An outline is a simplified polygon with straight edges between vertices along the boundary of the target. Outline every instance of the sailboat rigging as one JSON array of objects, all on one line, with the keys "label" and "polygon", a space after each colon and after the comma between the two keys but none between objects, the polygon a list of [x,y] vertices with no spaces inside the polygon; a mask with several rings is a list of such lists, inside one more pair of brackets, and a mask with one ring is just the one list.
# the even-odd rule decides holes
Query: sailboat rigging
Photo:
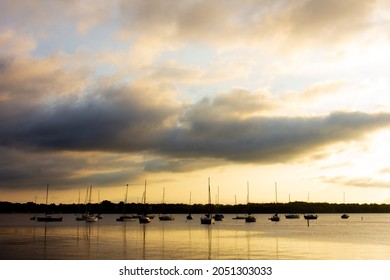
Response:
[{"label": "sailboat rigging", "polygon": [[[272,217],[268,218],[270,221],[276,222],[280,221],[280,216],[279,218],[278,213],[275,213]],[[275,195],[276,199],[275,202],[277,206],[277,186],[275,181]]]},{"label": "sailboat rigging", "polygon": [[[193,220],[193,218],[191,214],[191,211],[189,211],[189,213],[186,218],[188,220]],[[191,197],[192,193],[190,192],[189,206],[191,206]]]},{"label": "sailboat rigging", "polygon": [[[344,219],[348,219],[349,217],[349,215],[345,213],[341,215],[341,218]],[[343,203],[345,207],[345,191],[343,194]]]},{"label": "sailboat rigging", "polygon": [[220,213],[219,212],[219,187],[218,185],[218,190],[216,202],[217,202],[217,207],[216,212],[217,212],[214,216],[215,221],[223,221],[224,215]]},{"label": "sailboat rigging", "polygon": [[[245,217],[243,216],[239,216],[237,212],[237,210],[236,211],[236,216],[231,219],[245,219]],[[236,206],[237,208],[237,203],[236,194],[235,197],[235,208],[237,209]]]},{"label": "sailboat rigging", "polygon": [[128,184],[126,184],[125,201],[123,207],[123,213],[120,217],[115,220],[118,221],[125,221],[132,220],[134,221],[137,217],[133,215],[128,215],[126,214],[126,210],[128,194]]},{"label": "sailboat rigging", "polygon": [[[174,220],[174,217],[171,215],[165,214],[164,212],[164,208],[163,210],[163,214],[159,216],[159,220],[162,221],[170,221]],[[164,205],[165,207],[165,186],[163,189],[163,196],[162,207],[165,208]]]},{"label": "sailboat rigging", "polygon": [[214,218],[212,217],[211,210],[211,200],[210,183],[210,178],[208,178],[208,213],[204,215],[206,216],[201,217],[201,224],[214,224],[215,222]]},{"label": "sailboat rigging", "polygon": [[87,214],[85,220],[87,222],[97,222],[98,220],[98,216],[92,214],[91,207],[92,209],[92,186],[90,186],[89,191],[89,199],[88,206],[90,206],[86,208],[88,208]]},{"label": "sailboat rigging", "polygon": [[145,185],[143,199],[143,208],[144,212],[142,216],[141,214],[139,217],[139,222],[143,224],[150,223],[151,221],[150,216],[149,218],[146,214],[146,179],[145,181]]},{"label": "sailboat rigging", "polygon": [[249,199],[249,182],[247,182],[247,216],[245,217],[245,221],[248,223],[252,222],[256,222],[256,217],[255,217],[251,215]]},{"label": "sailboat rigging", "polygon": [[41,222],[62,222],[63,218],[64,217],[56,217],[49,215],[48,216],[47,210],[48,200],[49,188],[49,184],[47,184],[46,197],[46,208],[45,215],[42,217],[36,217],[36,221]]}]

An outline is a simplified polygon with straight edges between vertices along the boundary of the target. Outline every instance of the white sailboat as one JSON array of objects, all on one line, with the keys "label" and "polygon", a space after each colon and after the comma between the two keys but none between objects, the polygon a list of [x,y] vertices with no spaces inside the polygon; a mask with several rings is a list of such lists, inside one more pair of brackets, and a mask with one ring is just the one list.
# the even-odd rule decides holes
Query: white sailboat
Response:
[{"label": "white sailboat", "polygon": [[208,213],[204,216],[200,218],[201,222],[201,224],[210,224],[210,225],[215,223],[215,221],[213,217],[212,218],[211,209],[211,200],[210,183],[210,178],[208,178]]},{"label": "white sailboat", "polygon": [[98,216],[93,214],[92,214],[91,210],[92,204],[91,205],[92,199],[92,186],[90,186],[89,193],[89,201],[88,203],[89,207],[88,211],[89,210],[86,215],[85,220],[87,222],[97,222],[98,220]]}]

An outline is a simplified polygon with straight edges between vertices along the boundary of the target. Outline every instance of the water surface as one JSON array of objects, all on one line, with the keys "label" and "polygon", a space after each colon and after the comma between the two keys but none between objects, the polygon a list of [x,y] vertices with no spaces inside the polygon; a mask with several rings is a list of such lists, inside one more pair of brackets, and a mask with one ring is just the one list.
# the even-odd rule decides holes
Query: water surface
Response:
[{"label": "water surface", "polygon": [[200,225],[200,215],[193,215],[194,220],[186,221],[186,215],[174,215],[175,221],[160,221],[156,217],[150,224],[142,225],[138,221],[116,222],[117,215],[106,214],[103,219],[96,223],[87,223],[83,221],[76,221],[73,214],[64,214],[63,222],[44,223],[30,220],[31,214],[0,214],[0,259],[16,260],[14,259],[34,260],[52,259],[65,260],[72,259],[113,260],[122,259],[145,260],[162,259],[200,260],[240,259],[277,260],[275,259],[302,260],[320,259],[324,260],[357,259],[365,260],[390,259],[390,214],[352,214],[348,220],[342,220],[339,214],[320,214],[318,220],[310,221],[309,227],[303,216],[296,220],[286,220],[283,215],[279,223],[268,221],[269,214],[257,214],[257,223],[247,223],[243,220],[233,220],[234,215],[225,215],[224,221],[209,225]]}]

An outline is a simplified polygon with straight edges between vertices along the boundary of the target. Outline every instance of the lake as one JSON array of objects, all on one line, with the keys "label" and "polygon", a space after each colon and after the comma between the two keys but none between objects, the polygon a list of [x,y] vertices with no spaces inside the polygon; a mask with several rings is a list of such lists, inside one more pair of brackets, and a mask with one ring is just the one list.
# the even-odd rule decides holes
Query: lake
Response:
[{"label": "lake", "polygon": [[175,221],[159,221],[157,217],[149,224],[139,224],[139,221],[116,222],[117,214],[104,214],[103,219],[95,223],[87,223],[83,221],[76,221],[74,214],[63,214],[63,222],[55,222],[47,223],[30,220],[31,214],[0,214],[0,260],[42,260],[46,259],[63,260],[210,260],[369,260],[390,259],[390,214],[350,214],[350,218],[346,220],[341,219],[339,214],[319,214],[319,218],[308,223],[304,218],[287,220],[282,214],[280,222],[272,222],[267,219],[272,214],[256,214],[257,222],[253,223],[232,219],[235,215],[226,214],[224,220],[213,225],[200,225],[200,215],[193,214],[194,220],[186,221],[186,215],[174,214]]}]

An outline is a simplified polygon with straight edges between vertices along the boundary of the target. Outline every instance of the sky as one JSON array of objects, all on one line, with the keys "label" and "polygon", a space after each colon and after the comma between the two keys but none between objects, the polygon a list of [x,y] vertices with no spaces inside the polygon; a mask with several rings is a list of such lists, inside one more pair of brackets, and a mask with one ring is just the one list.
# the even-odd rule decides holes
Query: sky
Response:
[{"label": "sky", "polygon": [[187,0],[159,1],[87,1],[22,1],[3,0],[0,6],[0,201],[44,203],[47,183],[50,187],[49,203],[77,203],[80,194],[83,203],[88,186],[93,186],[93,202],[108,200],[115,202],[124,201],[125,188],[129,185],[128,202],[140,201],[147,181],[147,203],[161,203],[165,187],[165,203],[207,203],[209,177],[213,203],[230,204],[247,202],[249,185],[249,202],[265,203],[299,201],[341,203],[390,203],[390,62],[390,1],[318,0],[275,1],[271,0],[215,1]]}]

